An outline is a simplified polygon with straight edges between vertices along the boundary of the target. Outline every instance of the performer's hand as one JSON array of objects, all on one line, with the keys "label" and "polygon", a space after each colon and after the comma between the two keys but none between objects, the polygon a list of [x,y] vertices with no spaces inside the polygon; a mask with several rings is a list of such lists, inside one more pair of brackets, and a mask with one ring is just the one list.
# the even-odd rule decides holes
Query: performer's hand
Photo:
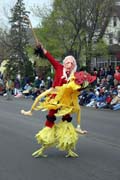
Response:
[{"label": "performer's hand", "polygon": [[27,111],[21,110],[21,114],[29,116],[32,116],[32,112],[31,111]]},{"label": "performer's hand", "polygon": [[44,58],[45,58],[45,53],[46,55],[47,51],[43,46],[41,42],[39,42],[36,44],[36,48],[34,50],[34,54],[39,57]]},{"label": "performer's hand", "polygon": [[83,135],[83,134],[87,134],[87,131],[86,130],[82,130],[80,127],[80,125],[77,125],[76,132]]}]

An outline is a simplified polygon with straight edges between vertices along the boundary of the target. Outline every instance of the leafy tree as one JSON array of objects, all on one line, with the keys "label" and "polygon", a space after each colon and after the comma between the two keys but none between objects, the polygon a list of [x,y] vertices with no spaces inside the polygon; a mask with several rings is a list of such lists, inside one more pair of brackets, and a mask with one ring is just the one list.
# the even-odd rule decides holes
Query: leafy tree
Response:
[{"label": "leafy tree", "polygon": [[21,76],[22,77],[29,75],[31,78],[33,75],[33,71],[32,64],[29,59],[27,50],[27,46],[29,42],[28,39],[29,41],[27,34],[29,24],[25,17],[29,15],[28,14],[29,12],[25,10],[25,5],[23,2],[23,0],[17,0],[16,4],[15,5],[11,10],[11,18],[10,16],[9,21],[11,25],[9,37],[11,45],[10,46],[11,49],[10,50],[9,58],[6,65],[6,73],[14,77],[19,73]]},{"label": "leafy tree", "polygon": [[[105,32],[107,25],[112,14],[113,9],[115,4],[115,0],[81,0],[54,0],[53,3],[53,9],[50,14],[43,15],[43,20],[41,24],[41,31],[44,32],[44,39],[43,43],[46,42],[47,46],[52,48],[50,48],[50,50],[52,49],[55,54],[55,49],[59,49],[58,53],[58,57],[63,56],[68,54],[72,54],[76,57],[78,65],[80,66],[82,60],[81,57],[82,50],[85,49],[86,53],[86,61],[88,66],[90,65],[90,61],[92,57],[92,47],[94,43],[99,41],[103,36]],[[37,14],[41,19],[42,13],[41,15],[42,10],[38,7],[36,11]]]},{"label": "leafy tree", "polygon": [[101,56],[108,57],[109,51],[108,45],[103,41],[103,39],[100,40],[100,41],[95,44],[94,44],[92,52],[92,56],[99,57],[97,56]]},{"label": "leafy tree", "polygon": [[6,30],[0,29],[0,63],[2,63],[2,61],[3,61],[9,57],[9,51],[8,40],[9,42],[8,38],[8,34]]}]

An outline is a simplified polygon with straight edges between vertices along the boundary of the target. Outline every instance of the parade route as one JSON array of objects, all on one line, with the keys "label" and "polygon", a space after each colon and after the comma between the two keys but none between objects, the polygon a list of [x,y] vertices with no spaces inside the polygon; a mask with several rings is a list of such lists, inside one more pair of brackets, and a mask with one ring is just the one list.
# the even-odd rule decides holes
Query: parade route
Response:
[{"label": "parade route", "polygon": [[[81,121],[82,128],[88,130],[88,134],[84,136],[81,136],[78,142],[76,151],[80,156],[77,158],[65,158],[66,153],[53,148],[50,149],[46,152],[48,156],[47,158],[39,158],[35,159],[30,155],[39,147],[34,137],[37,132],[44,126],[44,120],[47,112],[34,112],[33,116],[29,116],[31,117],[21,115],[20,111],[23,109],[28,110],[31,106],[33,102],[31,99],[15,99],[7,101],[5,97],[0,97],[0,180],[54,180],[97,180],[120,180],[120,170],[119,172],[120,164],[120,111],[104,110],[99,110],[94,108],[90,108],[82,107],[82,123]],[[73,119],[73,123],[76,124],[75,117]]]}]

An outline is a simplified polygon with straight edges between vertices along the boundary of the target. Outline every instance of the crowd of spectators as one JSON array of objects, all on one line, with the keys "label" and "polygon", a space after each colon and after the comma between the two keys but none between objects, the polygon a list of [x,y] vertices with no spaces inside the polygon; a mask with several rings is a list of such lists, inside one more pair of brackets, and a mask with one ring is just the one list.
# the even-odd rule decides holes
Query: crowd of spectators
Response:
[{"label": "crowd of spectators", "polygon": [[[115,78],[116,73],[120,73],[120,66],[117,66],[115,70],[110,66],[109,67],[105,69],[106,68],[101,68],[98,70],[97,71],[94,67],[93,74],[97,76],[95,83],[94,81],[94,85],[88,89],[83,90],[80,95],[79,98],[79,102],[81,106],[85,106],[89,107],[109,109],[115,110],[119,110],[120,108],[120,80]],[[120,74],[119,75],[120,77]]]},{"label": "crowd of spectators", "polygon": [[[82,91],[79,97],[79,103],[81,106],[85,106],[89,107],[109,109],[115,110],[119,110],[120,108],[120,80],[115,78],[115,76],[116,72],[120,73],[120,66],[117,66],[115,70],[110,66],[107,68],[102,68],[102,67],[97,70],[95,67],[91,73],[95,75],[97,77],[96,80],[92,86]],[[21,80],[18,76],[17,78],[13,80],[8,77],[5,80],[0,72],[0,94],[7,97],[7,99],[11,99],[11,97],[20,98],[22,97],[27,98],[32,98],[33,100],[40,94],[45,90],[50,88],[52,85],[52,79],[49,75],[46,79],[44,79],[38,76],[35,76],[34,80],[32,83],[29,79],[29,77],[25,77]]]},{"label": "crowd of spectators", "polygon": [[3,78],[2,74],[0,74],[0,95],[5,96],[7,97],[7,101],[8,100],[12,99],[13,95],[16,98],[22,98],[20,97],[28,98],[32,98],[33,100],[40,94],[45,90],[50,88],[52,85],[52,79],[49,75],[46,80],[41,77],[37,76],[35,76],[34,80],[31,82],[29,77],[27,76],[22,79],[22,80],[18,77],[14,78],[16,79],[12,79],[9,77]]}]

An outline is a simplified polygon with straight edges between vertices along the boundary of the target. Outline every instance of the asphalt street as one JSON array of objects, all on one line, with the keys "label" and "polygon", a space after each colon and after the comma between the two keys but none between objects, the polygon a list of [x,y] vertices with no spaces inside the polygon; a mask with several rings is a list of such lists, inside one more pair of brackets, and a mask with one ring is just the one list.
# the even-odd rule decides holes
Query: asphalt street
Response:
[{"label": "asphalt street", "polygon": [[[80,137],[75,151],[79,154],[79,158],[65,158],[66,153],[53,148],[47,150],[48,158],[40,158],[34,159],[31,155],[39,146],[36,141],[34,136],[44,125],[45,115],[46,117],[46,112],[37,111],[32,114],[34,115],[30,117],[21,115],[19,110],[23,109],[28,110],[31,106],[33,102],[31,99],[15,99],[13,96],[13,100],[6,100],[6,97],[0,97],[0,180],[64,180],[120,180],[120,111],[104,110],[100,110],[92,108],[81,107],[82,116],[81,123],[82,129],[88,130],[88,134]],[[73,122],[75,126],[76,124],[75,116],[73,116]],[[58,118],[56,122],[60,120]]]}]

